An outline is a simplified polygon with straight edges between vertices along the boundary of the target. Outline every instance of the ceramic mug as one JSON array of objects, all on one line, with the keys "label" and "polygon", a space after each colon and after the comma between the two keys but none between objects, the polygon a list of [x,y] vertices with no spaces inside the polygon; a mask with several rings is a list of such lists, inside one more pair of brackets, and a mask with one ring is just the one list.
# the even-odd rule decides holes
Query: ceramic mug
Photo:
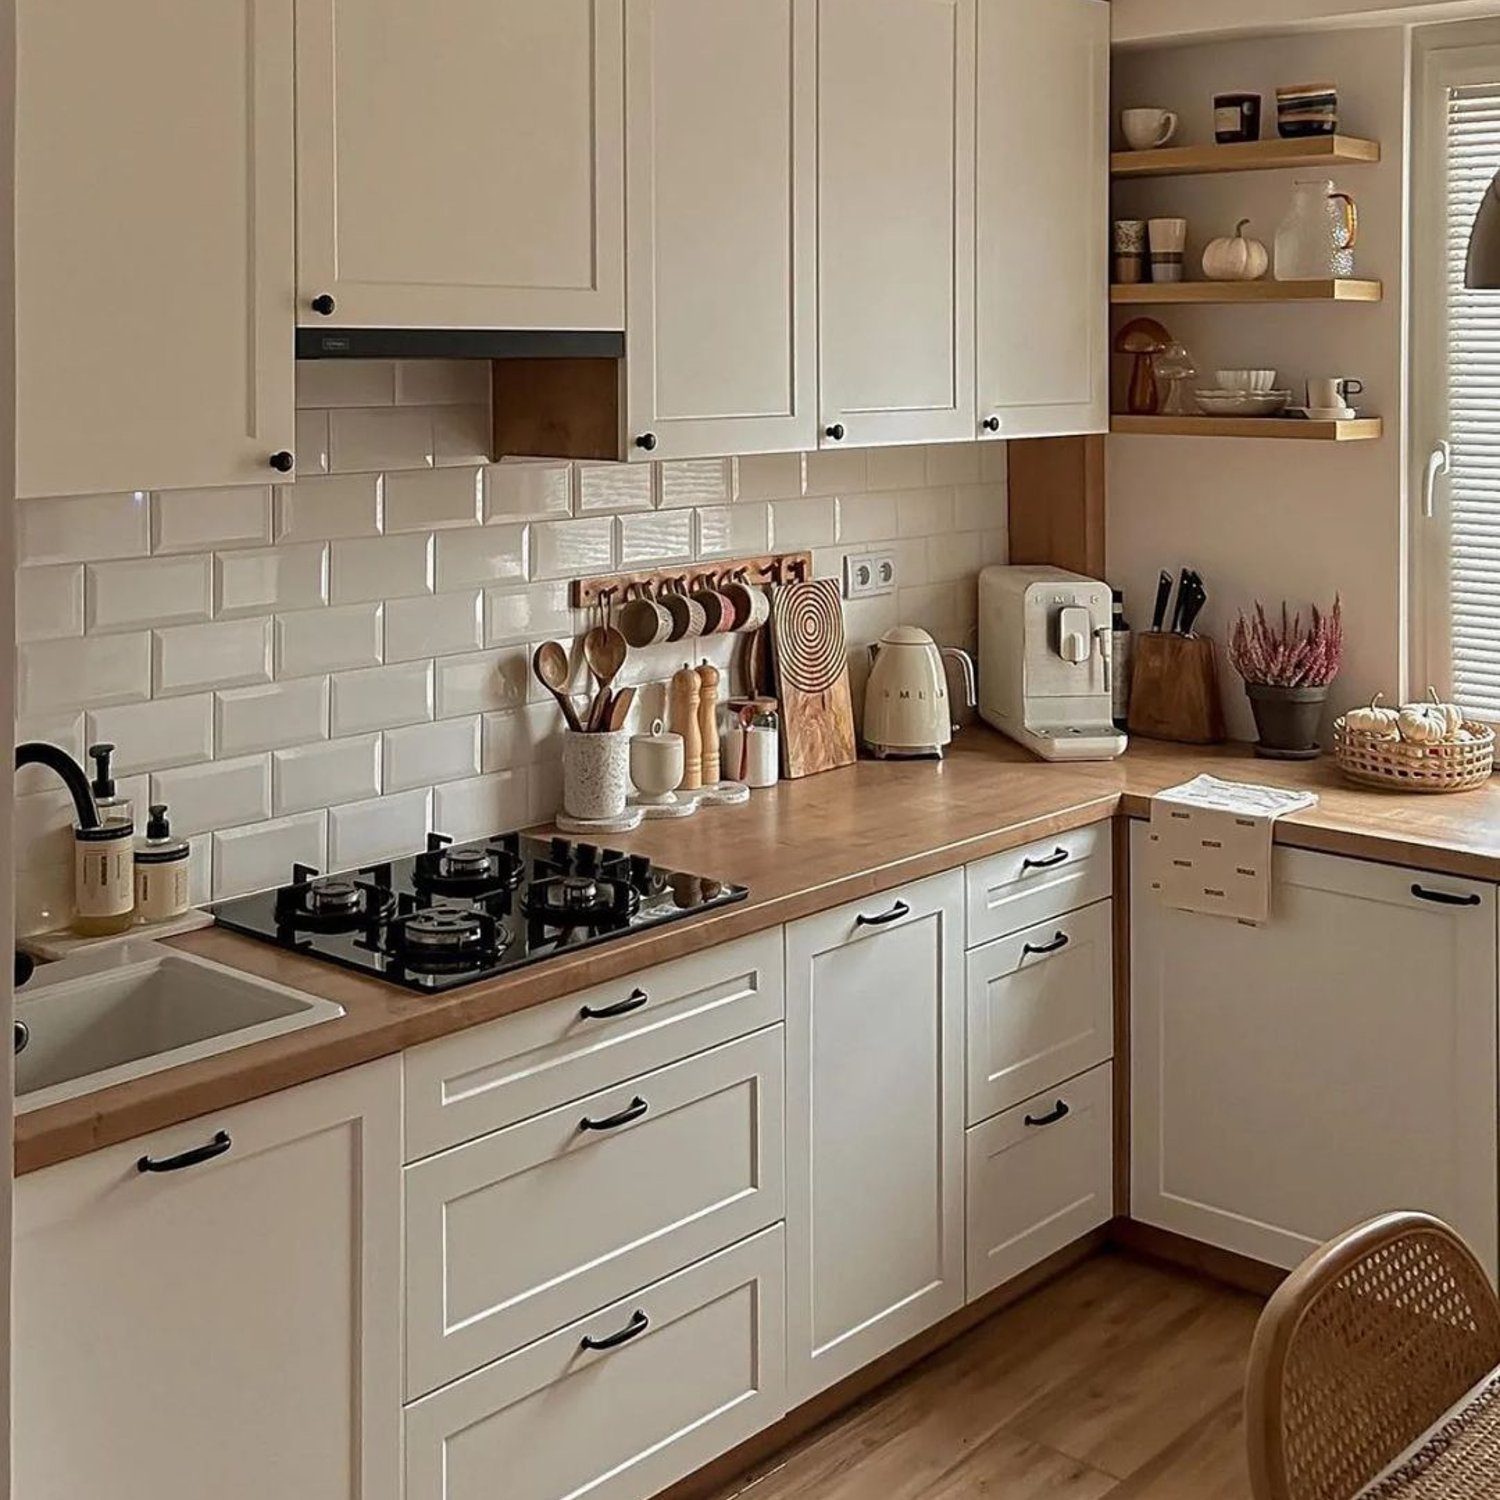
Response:
[{"label": "ceramic mug", "polygon": [[1147,221],[1139,219],[1121,219],[1114,221],[1112,232],[1112,247],[1114,262],[1112,281],[1119,284],[1136,284],[1145,281]]},{"label": "ceramic mug", "polygon": [[690,598],[701,606],[704,612],[705,619],[703,635],[714,635],[727,633],[733,629],[735,610],[731,601],[710,580],[703,583],[691,593]]},{"label": "ceramic mug", "polygon": [[673,625],[672,616],[662,603],[649,597],[643,591],[627,601],[620,610],[617,620],[618,627],[631,647],[640,649],[667,641]]},{"label": "ceramic mug", "polygon": [[625,730],[591,733],[580,733],[564,729],[562,750],[563,778],[562,800],[564,813],[571,818],[588,822],[619,818],[625,811],[629,785],[629,732]]},{"label": "ceramic mug", "polygon": [[680,584],[676,591],[665,593],[660,601],[671,617],[672,625],[667,639],[673,643],[702,635],[706,624],[706,618],[703,606],[684,592]]},{"label": "ceramic mug", "polygon": [[1352,397],[1362,392],[1364,388],[1361,380],[1345,377],[1319,377],[1307,379],[1307,404],[1310,409],[1329,410],[1350,406]]},{"label": "ceramic mug", "polygon": [[1122,109],[1120,117],[1121,127],[1126,140],[1132,149],[1140,151],[1155,149],[1167,144],[1174,137],[1178,124],[1178,115],[1173,111],[1152,107]]},{"label": "ceramic mug", "polygon": [[734,607],[734,623],[731,628],[737,632],[752,632],[763,627],[770,618],[770,599],[764,589],[752,586],[740,578],[724,585],[723,591]]},{"label": "ceramic mug", "polygon": [[1168,218],[1154,218],[1148,221],[1148,238],[1150,250],[1151,281],[1168,283],[1183,281],[1184,251],[1188,225],[1186,218],[1172,217]]}]

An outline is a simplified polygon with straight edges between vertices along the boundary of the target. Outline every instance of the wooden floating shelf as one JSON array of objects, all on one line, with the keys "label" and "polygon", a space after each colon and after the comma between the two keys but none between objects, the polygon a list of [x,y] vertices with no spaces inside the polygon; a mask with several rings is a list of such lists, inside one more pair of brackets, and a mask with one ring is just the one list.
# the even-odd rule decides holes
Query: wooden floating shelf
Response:
[{"label": "wooden floating shelf", "polygon": [[1272,280],[1230,282],[1190,281],[1167,283],[1116,284],[1110,287],[1110,301],[1117,305],[1252,304],[1325,301],[1373,303],[1381,300],[1384,288],[1379,280],[1335,279],[1279,282]]},{"label": "wooden floating shelf", "polygon": [[1377,141],[1340,135],[1294,139],[1272,139],[1226,145],[1193,146],[1112,153],[1110,161],[1111,175],[1116,178],[1147,177],[1293,168],[1318,168],[1326,166],[1379,163],[1382,149]]},{"label": "wooden floating shelf", "polygon": [[1333,421],[1321,421],[1296,418],[1280,418],[1137,415],[1118,414],[1111,416],[1110,433],[1206,437],[1223,437],[1344,442],[1376,439],[1382,435],[1383,423],[1378,417]]}]

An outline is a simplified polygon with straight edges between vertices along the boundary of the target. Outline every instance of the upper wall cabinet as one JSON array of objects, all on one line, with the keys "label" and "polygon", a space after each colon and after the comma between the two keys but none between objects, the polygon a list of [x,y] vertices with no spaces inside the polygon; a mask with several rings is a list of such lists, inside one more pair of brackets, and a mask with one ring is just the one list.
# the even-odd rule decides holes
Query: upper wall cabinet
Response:
[{"label": "upper wall cabinet", "polygon": [[292,461],[294,422],[292,0],[21,0],[17,7],[17,488],[25,496],[263,482]]},{"label": "upper wall cabinet", "polygon": [[445,0],[441,5],[379,0],[301,0],[297,5],[298,322],[322,326],[613,329],[623,328],[623,0]]},{"label": "upper wall cabinet", "polygon": [[[862,445],[971,439],[974,435],[975,0],[818,0],[819,116],[819,297],[822,442]],[[1052,126],[1051,107],[1028,122],[1027,138]]]},{"label": "upper wall cabinet", "polygon": [[979,435],[1003,438],[1107,430],[1107,282],[1109,6],[1102,0],[979,0],[978,33],[977,367]]},{"label": "upper wall cabinet", "polygon": [[626,164],[628,201],[627,448],[632,455],[662,457],[807,449],[816,444],[816,329],[814,319],[816,211],[816,0],[627,0]]}]

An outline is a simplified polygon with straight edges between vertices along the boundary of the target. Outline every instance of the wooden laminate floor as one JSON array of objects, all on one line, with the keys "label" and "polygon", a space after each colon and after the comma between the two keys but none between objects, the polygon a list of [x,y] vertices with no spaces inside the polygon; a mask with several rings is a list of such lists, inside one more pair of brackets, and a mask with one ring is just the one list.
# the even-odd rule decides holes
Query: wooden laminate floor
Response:
[{"label": "wooden laminate floor", "polygon": [[1260,1300],[1182,1273],[1110,1253],[1093,1258],[976,1329],[725,1490],[719,1500],[970,1500],[1248,1500],[1241,1407],[1245,1363]]}]

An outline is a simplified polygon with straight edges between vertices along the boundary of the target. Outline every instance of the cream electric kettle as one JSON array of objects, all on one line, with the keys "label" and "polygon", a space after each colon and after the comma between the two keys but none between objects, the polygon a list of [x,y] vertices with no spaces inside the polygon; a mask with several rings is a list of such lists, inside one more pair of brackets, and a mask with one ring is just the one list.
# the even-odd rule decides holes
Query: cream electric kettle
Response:
[{"label": "cream electric kettle", "polygon": [[969,709],[976,703],[976,681],[973,660],[963,651],[949,647],[938,647],[925,630],[910,626],[896,626],[870,647],[871,669],[865,690],[863,738],[874,757],[942,757],[954,730],[943,657],[951,657],[961,664]]}]

